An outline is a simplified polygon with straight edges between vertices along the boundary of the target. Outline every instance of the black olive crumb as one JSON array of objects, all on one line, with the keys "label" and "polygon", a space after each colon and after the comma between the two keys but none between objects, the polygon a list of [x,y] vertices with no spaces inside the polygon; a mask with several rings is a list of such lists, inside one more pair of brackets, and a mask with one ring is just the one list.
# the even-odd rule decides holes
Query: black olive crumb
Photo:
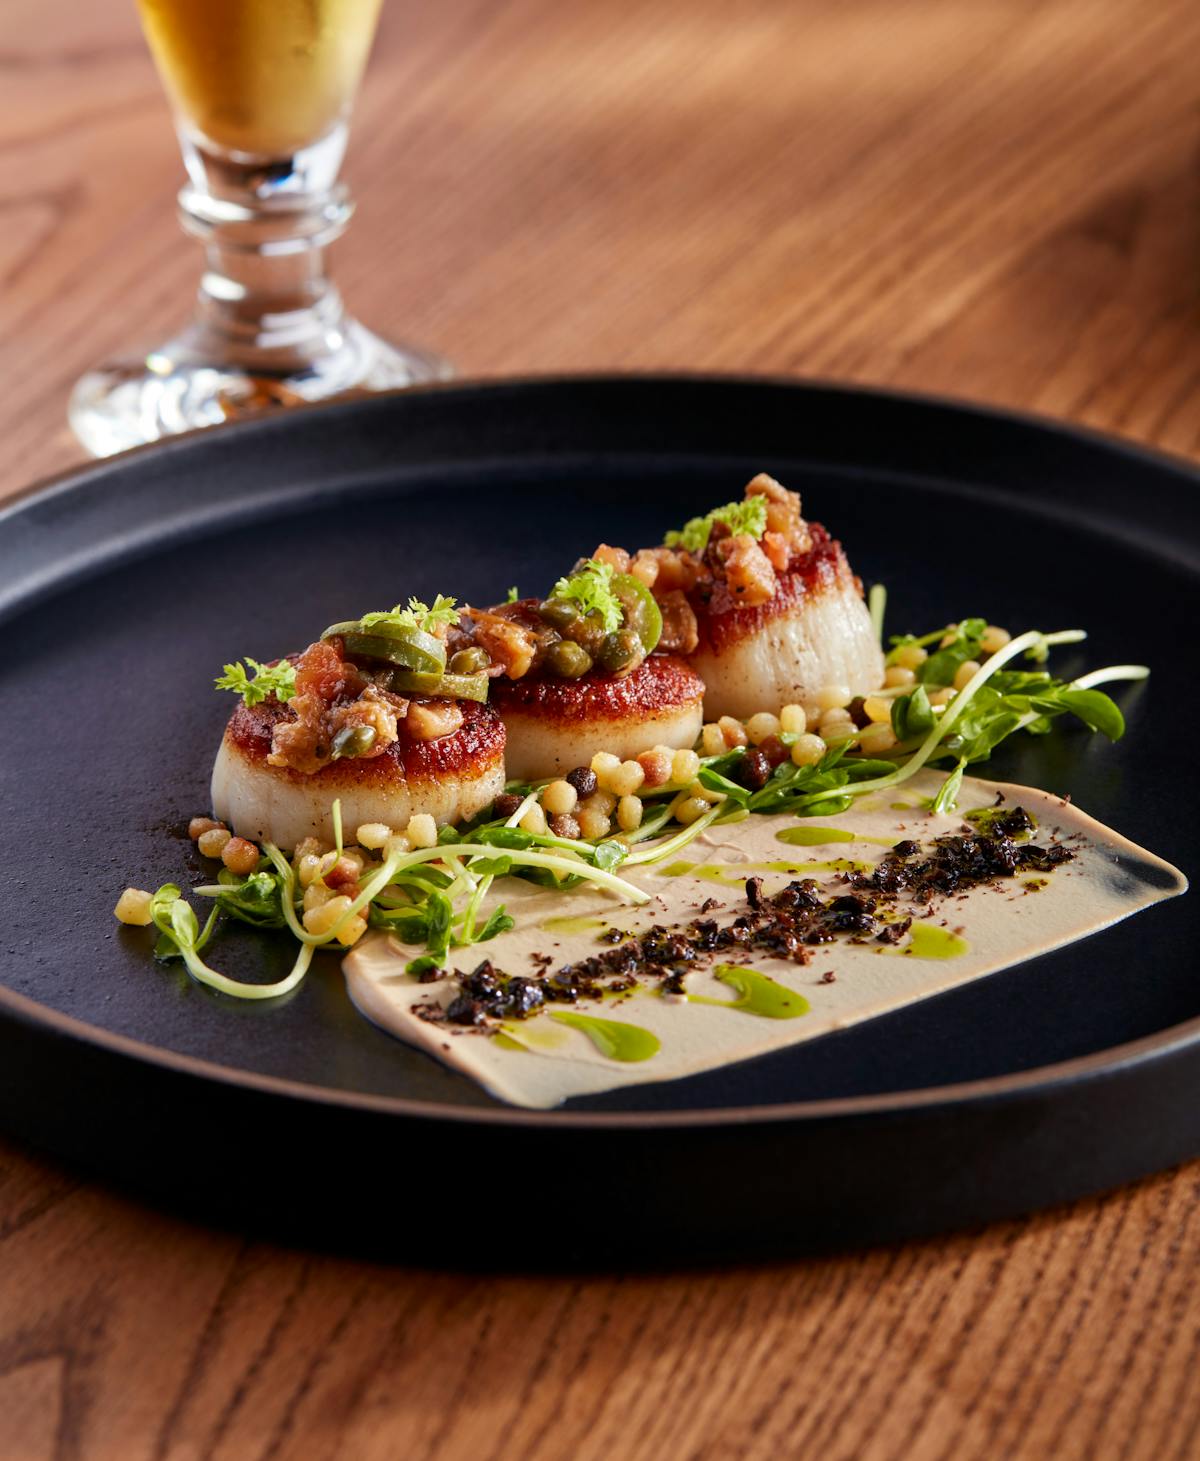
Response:
[{"label": "black olive crumb", "polygon": [[[524,1019],[553,1003],[573,1003],[626,993],[646,981],[665,994],[685,995],[687,974],[726,954],[744,959],[756,952],[802,964],[810,962],[815,947],[843,941],[897,945],[910,930],[914,917],[931,917],[935,898],[964,895],[970,888],[1032,872],[1048,872],[1075,858],[1074,850],[1062,843],[1019,844],[1001,831],[938,837],[929,849],[910,839],[896,844],[869,873],[849,872],[843,878],[851,891],[825,897],[814,879],[794,880],[773,895],[766,895],[760,876],[745,880],[746,906],[727,926],[702,916],[675,928],[659,924],[636,936],[609,929],[599,937],[607,949],[552,970],[550,955],[533,954],[530,961],[543,972],[528,976],[511,976],[485,960],[469,973],[453,972],[457,992],[447,1007],[416,1006],[420,1018],[449,1023],[465,1031],[489,1028],[498,1019]],[[722,906],[711,897],[699,908],[702,914]],[[1022,879],[1024,888],[1034,892],[1045,880]],[[908,906],[901,918],[892,911],[902,895]],[[817,981],[829,985],[838,976],[830,968]],[[1027,815],[1018,807],[1005,816]]]}]

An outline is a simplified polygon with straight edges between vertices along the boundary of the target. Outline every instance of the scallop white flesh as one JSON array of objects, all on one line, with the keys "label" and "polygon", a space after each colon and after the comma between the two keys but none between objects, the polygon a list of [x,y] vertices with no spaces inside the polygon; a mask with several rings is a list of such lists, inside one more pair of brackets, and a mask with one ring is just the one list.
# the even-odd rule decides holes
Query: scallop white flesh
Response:
[{"label": "scallop white flesh", "polygon": [[211,789],[214,814],[239,835],[257,842],[267,840],[290,850],[306,837],[333,840],[333,801],[340,801],[342,825],[348,838],[360,824],[375,822],[402,831],[413,814],[428,813],[441,825],[468,819],[491,804],[504,787],[504,732],[498,718],[481,706],[477,716],[462,729],[435,742],[399,742],[378,758],[338,761],[310,775],[266,763],[267,747],[226,730],[214,764]]},{"label": "scallop white flesh", "polygon": [[552,677],[493,682],[492,701],[504,722],[507,734],[506,761],[509,779],[534,780],[561,775],[579,766],[587,766],[596,752],[605,750],[625,760],[661,744],[676,749],[694,745],[702,725],[703,683],[686,662],[674,656],[654,654],[626,677],[590,675],[574,681]]},{"label": "scallop white flesh", "polygon": [[660,745],[676,749],[692,747],[699,736],[703,718],[700,703],[642,718],[609,719],[594,717],[568,725],[553,723],[523,712],[509,711],[504,716],[508,736],[506,758],[509,777],[518,780],[534,780],[563,775],[578,767],[589,765],[595,752],[607,751],[623,760],[636,758],[639,754]]},{"label": "scallop white flesh", "polygon": [[883,682],[883,658],[866,606],[853,580],[840,578],[777,613],[763,612],[758,626],[743,633],[723,636],[719,651],[703,643],[689,661],[705,683],[704,713],[709,721],[726,715],[742,719],[764,710],[777,712],[782,705],[794,703],[812,707],[818,691],[829,685],[845,686],[852,696],[871,694]]}]

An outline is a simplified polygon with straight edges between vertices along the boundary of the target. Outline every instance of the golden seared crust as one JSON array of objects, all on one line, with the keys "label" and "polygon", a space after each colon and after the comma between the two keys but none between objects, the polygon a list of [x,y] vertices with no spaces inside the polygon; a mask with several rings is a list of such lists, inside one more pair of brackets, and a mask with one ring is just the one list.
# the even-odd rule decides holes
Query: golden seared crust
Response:
[{"label": "golden seared crust", "polygon": [[705,684],[686,662],[674,656],[651,654],[636,670],[622,678],[589,673],[578,680],[567,680],[556,677],[528,677],[515,681],[495,680],[490,688],[491,701],[502,715],[519,714],[533,716],[549,725],[571,726],[597,720],[639,719],[676,711],[701,702]]},{"label": "golden seared crust", "polygon": [[449,777],[464,781],[488,774],[502,764],[506,737],[503,722],[490,706],[470,701],[457,701],[465,719],[458,731],[431,741],[415,741],[408,736],[401,721],[399,739],[375,757],[338,759],[311,775],[268,764],[274,726],[289,715],[286,707],[273,698],[253,707],[237,706],[225,730],[225,742],[246,760],[281,781],[337,792],[341,789],[387,787],[401,778],[410,785]]},{"label": "golden seared crust", "polygon": [[753,607],[738,606],[721,583],[714,585],[707,600],[701,587],[689,597],[697,618],[701,646],[718,653],[768,627],[773,620],[793,612],[805,602],[833,588],[852,584],[861,597],[861,583],[852,573],[840,543],[832,538],[821,524],[813,523],[810,527],[813,545],[808,552],[795,556],[786,571],[776,573],[777,585],[775,594],[768,603]]}]

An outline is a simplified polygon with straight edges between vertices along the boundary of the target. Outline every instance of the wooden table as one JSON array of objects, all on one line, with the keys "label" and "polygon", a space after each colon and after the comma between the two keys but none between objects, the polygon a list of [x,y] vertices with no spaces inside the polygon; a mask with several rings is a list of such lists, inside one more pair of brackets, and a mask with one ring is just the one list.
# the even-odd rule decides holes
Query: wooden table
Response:
[{"label": "wooden table", "polygon": [[[378,328],[443,349],[467,374],[665,367],[792,372],[946,391],[1066,416],[1188,454],[1200,450],[1198,12],[1192,0],[659,0],[508,0],[389,6],[357,120],[349,167],[362,207],[336,261],[349,300]],[[824,1261],[665,1277],[483,1278],[378,1267],[255,1245],[158,1215],[8,1144],[0,1151],[0,1456],[26,1458],[583,1458],[1191,1458],[1200,1457],[1200,1164],[1072,1208],[960,1236]],[[0,493],[78,460],[63,414],[70,382],[109,351],[163,335],[183,314],[199,261],[173,221],[180,169],[163,101],[128,4],[8,0],[0,63]]]}]

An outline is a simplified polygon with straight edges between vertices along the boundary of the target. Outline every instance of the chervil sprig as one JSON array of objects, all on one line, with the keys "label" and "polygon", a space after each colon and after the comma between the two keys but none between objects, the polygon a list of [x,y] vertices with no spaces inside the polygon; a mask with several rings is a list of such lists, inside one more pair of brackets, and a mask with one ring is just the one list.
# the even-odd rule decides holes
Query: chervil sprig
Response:
[{"label": "chervil sprig", "polygon": [[[224,673],[215,679],[215,688],[236,692],[241,696],[246,707],[254,707],[272,694],[285,703],[295,695],[296,667],[284,660],[268,667],[247,655],[245,665],[240,661],[224,665]],[[252,676],[247,672],[246,664],[254,671]]]},{"label": "chervil sprig", "polygon": [[[1017,731],[1045,734],[1057,718],[1070,715],[1115,741],[1125,731],[1121,710],[1099,685],[1146,678],[1144,665],[1110,665],[1064,682],[1043,667],[1051,647],[1081,642],[1083,631],[1027,632],[1010,639],[981,618],[967,618],[922,636],[893,637],[889,663],[901,662],[905,671],[860,704],[871,725],[850,724],[811,760],[807,751],[791,759],[799,740],[815,739],[779,718],[775,749],[764,781],[763,752],[744,744],[698,760],[698,769],[644,791],[631,829],[586,838],[532,816],[546,784],[509,783],[521,798],[506,817],[489,807],[465,824],[442,828],[435,846],[410,847],[406,838],[374,837],[363,845],[383,849],[381,862],[365,866],[356,892],[320,906],[341,909],[330,925],[310,928],[300,870],[270,841],[263,844],[264,859],[249,876],[222,869],[215,884],[192,889],[215,905],[203,927],[176,885],[166,883],[154,895],[127,889],[139,911],[122,922],[152,922],[158,931],[157,957],[182,959],[193,977],[234,998],[265,999],[287,993],[303,979],[315,948],[355,942],[367,925],[425,950],[407,966],[417,976],[445,968],[452,951],[491,940],[514,925],[506,908],[485,902],[497,879],[517,877],[557,892],[588,883],[636,906],[652,895],[617,872],[653,866],[671,858],[715,824],[724,826],[756,814],[839,815],[862,795],[891,792],[928,764],[949,770],[936,794],[921,803],[944,815],[953,813],[967,767],[987,760],[995,747]],[[200,957],[223,918],[263,929],[287,928],[301,946],[291,973],[272,985],[248,985],[221,975]],[[624,579],[609,565],[591,558],[555,586],[554,596],[599,619],[609,634],[628,618]],[[418,601],[327,632],[333,635],[394,625],[405,642],[427,639],[426,652],[446,650],[428,635],[456,618],[455,600],[439,596],[431,607]],[[216,683],[254,706],[273,693],[285,702],[295,694],[295,669],[285,661],[269,667],[249,658],[227,666]],[[766,516],[758,498],[696,519],[682,533],[701,543],[718,520],[738,531]],[[702,793],[710,804],[694,822],[679,824],[681,799]],[[345,854],[340,802],[333,801],[334,863]],[[879,588],[870,597],[875,634],[882,630],[885,596]],[[890,703],[890,727],[877,726],[880,706],[867,707],[870,698]],[[876,729],[882,729],[888,746],[880,755]],[[544,829],[531,832],[527,818]]]},{"label": "chervil sprig", "polygon": [[767,522],[767,503],[764,497],[756,496],[745,500],[732,502],[712,510],[706,515],[689,520],[681,530],[669,532],[664,536],[664,544],[669,547],[678,547],[698,554],[703,552],[708,543],[714,524],[719,522],[727,526],[733,535],[748,535],[759,540],[765,531]]},{"label": "chervil sprig", "polygon": [[624,614],[623,607],[613,589],[614,570],[611,565],[589,558],[580,568],[570,575],[558,580],[552,592],[551,598],[575,602],[583,614],[594,613],[598,615],[606,633],[615,633],[622,625]]},{"label": "chervil sprig", "polygon": [[372,627],[384,624],[412,629],[431,634],[435,634],[439,628],[449,627],[459,619],[456,598],[439,594],[431,606],[411,596],[406,607],[401,603],[386,611],[372,611],[361,616],[358,622],[361,632],[369,632]]}]

